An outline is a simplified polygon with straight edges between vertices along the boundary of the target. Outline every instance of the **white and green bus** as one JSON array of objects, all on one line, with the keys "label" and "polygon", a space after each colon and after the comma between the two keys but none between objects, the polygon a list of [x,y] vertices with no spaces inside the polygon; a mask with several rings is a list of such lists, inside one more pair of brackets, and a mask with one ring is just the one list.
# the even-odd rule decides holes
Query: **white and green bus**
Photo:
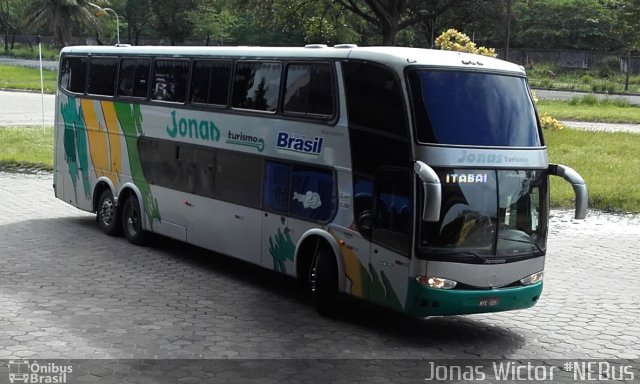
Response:
[{"label": "white and green bus", "polygon": [[61,51],[55,132],[55,196],[80,209],[96,213],[99,226],[109,235],[123,234],[130,241],[140,245],[152,232],[241,259],[297,278],[313,292],[319,312],[330,313],[339,294],[350,295],[416,316],[465,314],[520,309],[533,306],[541,295],[549,216],[549,175],[558,175],[572,184],[576,194],[576,218],[586,216],[587,189],[581,177],[569,167],[549,164],[542,132],[523,68],[505,61],[463,53],[405,48],[312,45],[298,48],[224,47],[67,47]]}]

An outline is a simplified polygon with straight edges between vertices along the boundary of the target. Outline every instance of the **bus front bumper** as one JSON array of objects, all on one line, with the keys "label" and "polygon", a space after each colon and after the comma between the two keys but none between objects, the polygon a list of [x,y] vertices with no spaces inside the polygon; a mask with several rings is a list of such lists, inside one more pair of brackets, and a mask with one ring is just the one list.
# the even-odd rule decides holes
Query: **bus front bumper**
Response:
[{"label": "bus front bumper", "polygon": [[480,290],[449,290],[424,287],[414,280],[410,278],[407,301],[405,309],[406,313],[417,317],[448,315],[457,315],[505,311],[529,308],[536,304],[544,287],[542,282],[522,287]]}]

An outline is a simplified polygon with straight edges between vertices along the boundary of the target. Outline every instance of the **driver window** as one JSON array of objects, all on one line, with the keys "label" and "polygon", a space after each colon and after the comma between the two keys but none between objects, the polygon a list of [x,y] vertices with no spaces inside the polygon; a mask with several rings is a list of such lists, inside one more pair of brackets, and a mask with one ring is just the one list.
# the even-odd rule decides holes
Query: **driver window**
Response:
[{"label": "driver window", "polygon": [[406,256],[410,255],[413,221],[413,208],[412,179],[410,173],[404,171],[388,171],[378,174],[374,205],[374,212],[372,238],[373,242],[377,243]]}]

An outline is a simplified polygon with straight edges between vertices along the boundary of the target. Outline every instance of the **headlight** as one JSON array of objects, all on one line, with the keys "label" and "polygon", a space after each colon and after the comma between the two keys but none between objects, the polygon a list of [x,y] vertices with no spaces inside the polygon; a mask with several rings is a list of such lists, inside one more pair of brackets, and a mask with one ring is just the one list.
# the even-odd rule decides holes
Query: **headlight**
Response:
[{"label": "headlight", "polygon": [[420,275],[416,277],[417,282],[422,285],[430,288],[445,289],[450,289],[454,288],[457,284],[457,282],[452,280],[447,279],[438,277],[426,276]]},{"label": "headlight", "polygon": [[544,271],[540,271],[522,279],[520,281],[523,286],[531,285],[539,282],[543,280]]}]

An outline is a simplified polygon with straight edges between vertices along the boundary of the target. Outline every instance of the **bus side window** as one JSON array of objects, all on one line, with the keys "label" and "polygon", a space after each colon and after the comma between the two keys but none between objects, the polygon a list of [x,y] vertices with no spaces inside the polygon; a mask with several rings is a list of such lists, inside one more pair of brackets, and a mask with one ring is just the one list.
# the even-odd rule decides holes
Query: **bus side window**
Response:
[{"label": "bus side window", "polygon": [[281,64],[274,62],[239,62],[236,67],[232,100],[232,105],[234,108],[270,112],[276,112],[279,94],[281,71]]},{"label": "bus side window", "polygon": [[87,74],[87,57],[66,57],[62,60],[60,79],[60,87],[71,92],[84,94]]},{"label": "bus side window", "polygon": [[302,165],[294,165],[291,177],[291,189],[289,195],[289,214],[294,217],[316,221],[325,222],[332,218],[336,207],[336,197],[334,177],[331,171],[327,169]]},{"label": "bus side window", "polygon": [[330,117],[334,115],[334,94],[331,67],[329,63],[297,63],[295,64],[288,64],[286,72],[286,86],[283,109],[285,113],[301,114],[309,116]]},{"label": "bus side window", "polygon": [[229,90],[231,77],[231,62],[221,61],[213,61],[195,60],[193,64],[193,68],[191,80],[191,88],[189,102],[195,104],[206,104],[218,106],[226,106],[228,103]]},{"label": "bus side window", "polygon": [[152,91],[151,99],[155,100],[180,103],[184,103],[186,99],[186,87],[188,83],[189,73],[189,60],[173,60],[157,59],[154,64]]},{"label": "bus side window", "polygon": [[121,96],[141,98],[146,98],[148,93],[149,79],[149,75],[151,63],[150,59],[135,58],[137,59],[122,59],[120,65],[120,70],[118,90],[118,95]]},{"label": "bus side window", "polygon": [[263,206],[265,210],[273,211],[285,214],[288,214],[288,197],[291,178],[291,166],[275,162],[267,161],[265,168],[265,176],[263,188]]},{"label": "bus side window", "polygon": [[87,86],[87,93],[93,95],[111,96],[112,98],[115,94],[117,73],[117,58],[105,58],[95,57],[90,60],[88,83]]}]

